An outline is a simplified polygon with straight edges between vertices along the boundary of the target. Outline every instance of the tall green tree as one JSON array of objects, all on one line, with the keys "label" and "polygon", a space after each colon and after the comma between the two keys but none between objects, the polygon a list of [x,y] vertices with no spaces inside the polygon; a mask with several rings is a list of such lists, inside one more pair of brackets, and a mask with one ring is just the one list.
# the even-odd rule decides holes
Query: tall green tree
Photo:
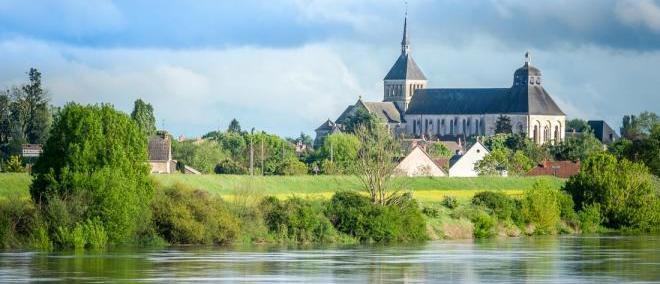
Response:
[{"label": "tall green tree", "polygon": [[237,119],[236,120],[235,118],[231,120],[227,130],[227,132],[239,133],[243,132],[242,131],[240,124]]},{"label": "tall green tree", "polygon": [[154,191],[154,187],[149,176],[149,167],[147,163],[147,140],[144,134],[129,116],[116,110],[109,105],[82,106],[71,102],[63,108],[54,122],[52,133],[44,145],[44,151],[33,167],[33,182],[30,188],[31,197],[44,211],[52,238],[92,220],[100,221],[111,242],[118,243],[132,240],[140,228],[139,224],[148,216],[148,205]]},{"label": "tall green tree", "polygon": [[505,134],[512,133],[512,126],[510,117],[503,115],[499,115],[496,121],[496,127],[495,132],[496,134],[505,133]]},{"label": "tall green tree", "polygon": [[151,104],[145,102],[141,99],[139,99],[134,102],[134,108],[131,114],[131,117],[136,123],[139,128],[147,137],[156,134],[156,122],[154,114],[154,110]]},{"label": "tall green tree", "polygon": [[344,124],[346,132],[350,133],[354,133],[360,126],[364,126],[369,129],[375,128],[380,122],[379,118],[369,112],[363,108],[358,108],[356,112],[345,121]]},{"label": "tall green tree", "polygon": [[593,134],[593,133],[589,127],[580,135],[566,137],[565,140],[558,144],[550,147],[550,151],[554,156],[556,160],[569,160],[574,161],[583,160],[587,157],[595,153],[603,151],[603,145]]},{"label": "tall green tree", "polygon": [[358,149],[360,146],[360,142],[356,135],[344,133],[336,133],[326,137],[323,142],[322,146],[319,150],[321,161],[327,161],[321,165],[326,166],[321,169],[327,174],[331,173],[334,174],[344,174],[353,172],[356,162]]},{"label": "tall green tree", "polygon": [[0,146],[1,146],[9,142],[9,138],[11,137],[11,119],[10,104],[11,102],[9,96],[5,93],[0,93]]},{"label": "tall green tree", "polygon": [[577,119],[573,119],[566,121],[566,127],[567,131],[571,131],[574,130],[577,132],[581,132],[585,131],[590,128],[588,122],[582,119],[581,119],[575,118]]},{"label": "tall green tree", "polygon": [[402,196],[399,192],[399,189],[393,187],[392,178],[394,176],[396,165],[393,159],[401,154],[401,143],[395,139],[383,125],[376,125],[371,129],[364,125],[360,125],[356,130],[356,135],[361,143],[357,155],[357,165],[355,169],[355,173],[363,185],[363,189],[367,192],[370,197],[372,202],[379,205],[396,204]]},{"label": "tall green tree", "polygon": [[29,143],[43,144],[46,141],[51,123],[51,115],[49,109],[49,99],[45,90],[43,89],[41,79],[41,74],[36,68],[31,68],[28,73],[29,83],[22,86],[22,90],[25,95],[23,103],[25,104],[22,110],[26,112],[25,130],[25,137]]}]

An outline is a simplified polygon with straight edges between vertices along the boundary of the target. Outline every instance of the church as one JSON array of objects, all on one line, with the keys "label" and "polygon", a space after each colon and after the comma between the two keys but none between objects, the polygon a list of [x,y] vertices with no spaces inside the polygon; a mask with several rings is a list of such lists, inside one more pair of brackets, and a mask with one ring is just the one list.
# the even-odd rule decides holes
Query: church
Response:
[{"label": "church", "polygon": [[505,116],[510,119],[513,133],[524,134],[538,144],[563,142],[565,130],[565,115],[544,88],[541,71],[531,64],[529,53],[525,54],[524,65],[514,72],[512,85],[508,88],[429,88],[427,78],[412,57],[406,16],[404,20],[403,36],[400,55],[383,80],[383,102],[370,102],[360,99],[353,105],[348,106],[335,121],[328,120],[316,130],[315,145],[320,145],[325,136],[342,130],[342,125],[361,108],[383,120],[394,134],[410,138],[453,140],[475,136],[487,136],[494,135],[498,117]]}]

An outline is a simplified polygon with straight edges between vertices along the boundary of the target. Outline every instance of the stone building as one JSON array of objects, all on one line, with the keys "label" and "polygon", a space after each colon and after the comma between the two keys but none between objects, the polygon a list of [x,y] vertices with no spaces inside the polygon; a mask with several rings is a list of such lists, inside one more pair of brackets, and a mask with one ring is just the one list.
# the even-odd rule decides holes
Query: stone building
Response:
[{"label": "stone building", "polygon": [[155,173],[168,174],[176,172],[176,166],[177,162],[172,159],[171,144],[171,140],[169,136],[166,132],[159,132],[159,133],[150,137],[148,143],[148,161],[151,167],[151,173]]},{"label": "stone building", "polygon": [[361,99],[354,105],[348,107],[335,122],[336,128],[341,129],[343,124],[358,107],[362,107],[383,120],[395,134],[404,134],[408,137],[437,138],[456,141],[460,137],[465,138],[471,136],[486,136],[495,134],[496,123],[499,116],[506,116],[510,119],[513,132],[525,135],[538,144],[555,143],[563,140],[565,131],[565,115],[544,88],[541,70],[531,65],[531,57],[526,52],[523,66],[514,72],[511,87],[501,88],[429,88],[426,77],[411,55],[410,42],[406,16],[400,55],[383,80],[384,97],[382,102],[368,102]]}]

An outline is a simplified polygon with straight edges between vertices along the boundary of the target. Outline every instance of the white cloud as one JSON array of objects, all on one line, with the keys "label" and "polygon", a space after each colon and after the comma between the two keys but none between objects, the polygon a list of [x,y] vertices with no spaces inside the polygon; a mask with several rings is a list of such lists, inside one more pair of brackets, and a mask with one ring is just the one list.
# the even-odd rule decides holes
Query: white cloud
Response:
[{"label": "white cloud", "polygon": [[620,0],[615,7],[617,17],[624,23],[631,25],[643,25],[660,34],[660,7],[656,1],[652,0]]}]

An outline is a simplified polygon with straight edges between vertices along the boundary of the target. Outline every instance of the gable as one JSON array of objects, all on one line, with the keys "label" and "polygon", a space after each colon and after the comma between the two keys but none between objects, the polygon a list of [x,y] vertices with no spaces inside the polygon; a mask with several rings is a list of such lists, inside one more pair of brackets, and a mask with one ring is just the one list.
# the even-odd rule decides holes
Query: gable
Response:
[{"label": "gable", "polygon": [[399,173],[408,176],[446,176],[446,173],[432,160],[430,156],[419,147],[415,147],[405,158],[401,160],[396,169]]}]

